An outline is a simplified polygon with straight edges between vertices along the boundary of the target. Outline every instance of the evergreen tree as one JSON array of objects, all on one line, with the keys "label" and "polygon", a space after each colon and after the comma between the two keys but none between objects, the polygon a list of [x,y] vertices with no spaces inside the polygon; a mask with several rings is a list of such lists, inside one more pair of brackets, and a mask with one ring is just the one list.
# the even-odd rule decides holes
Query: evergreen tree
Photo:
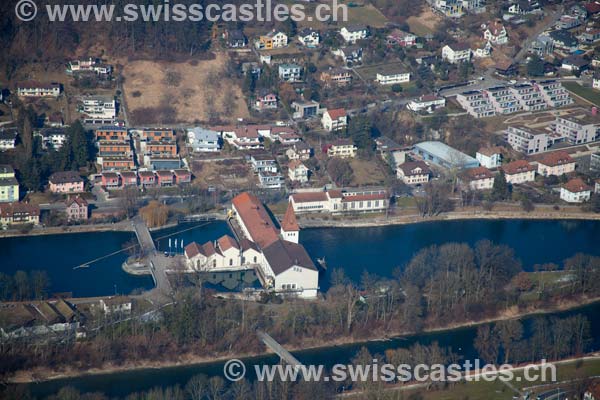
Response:
[{"label": "evergreen tree", "polygon": [[538,56],[537,55],[533,55],[527,64],[527,71],[528,75],[533,76],[543,76],[544,74],[544,63],[542,59]]},{"label": "evergreen tree", "polygon": [[501,170],[499,174],[495,177],[491,195],[491,199],[495,201],[504,200],[510,197],[510,193],[509,186],[506,180],[505,173]]}]

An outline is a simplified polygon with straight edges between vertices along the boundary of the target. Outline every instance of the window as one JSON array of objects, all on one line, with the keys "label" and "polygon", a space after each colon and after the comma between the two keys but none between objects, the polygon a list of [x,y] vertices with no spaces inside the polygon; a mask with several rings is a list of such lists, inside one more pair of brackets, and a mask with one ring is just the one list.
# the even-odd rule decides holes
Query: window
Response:
[{"label": "window", "polygon": [[213,260],[213,268],[216,268],[216,260],[217,259]]},{"label": "window", "polygon": [[232,266],[233,264],[233,259],[230,259],[229,262],[229,266]]},{"label": "window", "polygon": [[257,263],[257,258],[255,255],[253,258],[253,262],[256,263]]}]

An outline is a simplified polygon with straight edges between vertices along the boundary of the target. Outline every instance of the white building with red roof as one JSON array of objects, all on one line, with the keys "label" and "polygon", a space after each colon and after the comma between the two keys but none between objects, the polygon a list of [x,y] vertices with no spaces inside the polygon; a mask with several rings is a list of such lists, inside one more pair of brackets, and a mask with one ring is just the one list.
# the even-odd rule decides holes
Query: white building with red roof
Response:
[{"label": "white building with red roof", "polygon": [[321,122],[324,129],[330,132],[335,131],[345,130],[348,125],[348,117],[345,109],[339,108],[325,111],[322,118]]},{"label": "white building with red roof", "polygon": [[385,212],[389,204],[389,194],[386,189],[369,188],[369,189],[330,190],[320,191],[305,191],[292,194],[289,198],[289,200],[296,214],[318,213],[347,214],[375,212]]},{"label": "white building with red roof", "polygon": [[280,230],[282,238],[287,241],[295,243],[299,243],[299,236],[300,228],[298,224],[296,216],[294,211],[293,206],[288,203],[288,208],[287,206],[286,212],[281,222],[280,226],[281,226]]},{"label": "white building with red roof", "polygon": [[483,35],[484,39],[492,44],[503,45],[508,43],[508,35],[506,30],[503,24],[499,20],[495,20],[486,25],[484,29]]},{"label": "white building with red roof", "polygon": [[592,188],[586,184],[581,178],[572,179],[562,186],[560,190],[560,198],[565,201],[571,203],[581,203],[590,200],[591,196]]}]

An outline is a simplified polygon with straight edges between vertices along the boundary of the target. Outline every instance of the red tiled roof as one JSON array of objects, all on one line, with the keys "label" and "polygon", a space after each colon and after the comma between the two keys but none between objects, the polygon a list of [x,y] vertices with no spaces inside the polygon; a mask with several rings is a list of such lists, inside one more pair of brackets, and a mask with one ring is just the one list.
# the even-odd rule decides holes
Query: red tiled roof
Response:
[{"label": "red tiled roof", "polygon": [[305,193],[296,193],[291,196],[295,203],[303,203],[309,202],[328,201],[327,192],[307,192]]},{"label": "red tiled roof", "polygon": [[300,230],[293,208],[289,203],[285,214],[282,220],[281,225],[282,229],[285,231],[298,231]]},{"label": "red tiled roof", "polygon": [[200,247],[197,242],[193,242],[185,246],[185,253],[188,258],[192,258],[201,253],[201,251]]},{"label": "red tiled roof", "polygon": [[337,109],[328,110],[327,112],[331,118],[331,119],[335,120],[346,116],[346,112],[345,109],[341,108]]},{"label": "red tiled roof", "polygon": [[67,200],[66,205],[68,207],[69,207],[74,203],[75,203],[80,207],[87,207],[88,205],[87,201],[79,196],[75,196],[77,197],[72,197]]},{"label": "red tiled roof", "polygon": [[12,217],[16,213],[25,213],[31,215],[35,215],[39,216],[40,212],[40,207],[26,203],[15,202],[17,203],[4,203],[0,204],[0,216],[5,217],[3,218],[8,218]]},{"label": "red tiled roof", "polygon": [[595,14],[600,12],[600,3],[596,2],[591,2],[584,5],[584,6],[587,12],[591,14]]},{"label": "red tiled roof", "polygon": [[464,177],[470,180],[474,180],[487,179],[491,178],[494,176],[492,172],[488,169],[484,167],[476,167],[478,168],[473,168],[466,170],[463,176]]},{"label": "red tiled roof", "polygon": [[563,184],[563,188],[572,193],[577,193],[591,190],[591,187],[586,184],[583,180],[579,178],[576,178],[569,181],[564,185]]},{"label": "red tiled roof", "polygon": [[539,163],[548,166],[555,166],[573,163],[574,161],[568,153],[563,151],[558,151],[549,154],[540,160]]},{"label": "red tiled roof", "polygon": [[512,175],[520,173],[532,171],[536,170],[535,166],[531,165],[525,160],[517,160],[502,166],[501,165],[501,169],[508,175]]},{"label": "red tiled roof", "polygon": [[264,248],[278,239],[279,232],[275,227],[269,215],[259,199],[249,193],[245,192],[233,198],[232,203],[240,218],[243,222],[251,237],[249,239],[257,243],[260,247]]},{"label": "red tiled roof", "polygon": [[293,170],[301,166],[302,165],[304,165],[300,160],[296,159],[292,160],[288,163],[288,168],[292,170]]},{"label": "red tiled roof", "polygon": [[224,235],[217,240],[217,241],[219,248],[221,251],[225,251],[231,248],[239,249],[239,247],[235,240],[230,236],[228,235]]}]

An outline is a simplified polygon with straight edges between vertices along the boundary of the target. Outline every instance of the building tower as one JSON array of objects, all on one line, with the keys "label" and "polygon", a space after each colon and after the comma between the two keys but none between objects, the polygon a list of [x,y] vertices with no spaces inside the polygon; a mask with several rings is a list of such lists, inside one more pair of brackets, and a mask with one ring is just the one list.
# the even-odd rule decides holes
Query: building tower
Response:
[{"label": "building tower", "polygon": [[281,235],[284,240],[298,244],[299,242],[299,232],[300,230],[292,205],[288,203],[288,206],[285,214],[281,222]]}]

